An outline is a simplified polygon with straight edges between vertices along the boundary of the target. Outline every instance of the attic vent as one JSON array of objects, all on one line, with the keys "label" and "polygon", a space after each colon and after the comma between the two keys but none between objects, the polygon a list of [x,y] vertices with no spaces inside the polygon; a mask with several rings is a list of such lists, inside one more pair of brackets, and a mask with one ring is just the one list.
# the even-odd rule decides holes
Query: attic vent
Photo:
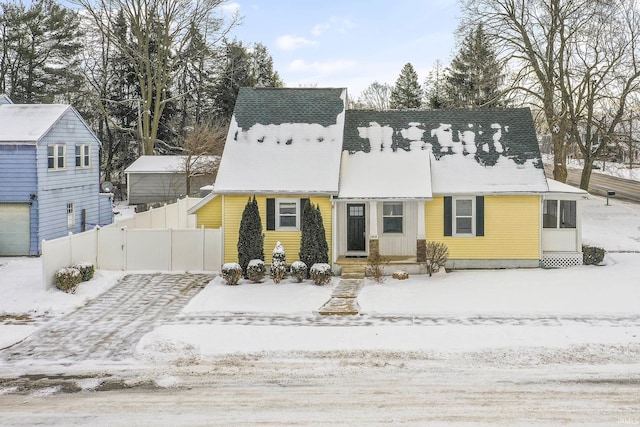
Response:
[{"label": "attic vent", "polygon": [[575,266],[583,265],[583,258],[582,253],[545,253],[541,262],[541,267],[546,268],[565,268]]}]

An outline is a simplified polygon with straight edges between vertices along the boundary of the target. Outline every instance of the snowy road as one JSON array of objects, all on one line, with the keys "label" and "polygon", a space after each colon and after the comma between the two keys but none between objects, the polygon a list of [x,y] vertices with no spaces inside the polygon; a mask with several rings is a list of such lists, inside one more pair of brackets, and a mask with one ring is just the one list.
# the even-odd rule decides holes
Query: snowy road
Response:
[{"label": "snowy road", "polygon": [[[2,425],[19,426],[40,424],[109,426],[130,425],[223,425],[227,426],[336,425],[441,425],[445,422],[462,425],[631,425],[640,423],[640,364],[590,364],[587,356],[621,350],[601,347],[558,350],[528,348],[486,352],[438,353],[360,352],[230,356],[209,362],[165,370],[161,376],[152,370],[118,379],[102,379],[110,391],[87,391],[50,394],[63,383],[21,393],[0,395],[0,417]],[[90,380],[67,379],[85,387]]]}]

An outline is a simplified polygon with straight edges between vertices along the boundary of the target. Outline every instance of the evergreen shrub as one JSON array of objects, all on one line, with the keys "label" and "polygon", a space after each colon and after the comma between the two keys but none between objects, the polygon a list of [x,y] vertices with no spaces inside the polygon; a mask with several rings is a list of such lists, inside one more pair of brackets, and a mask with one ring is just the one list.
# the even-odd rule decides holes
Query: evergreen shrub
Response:
[{"label": "evergreen shrub", "polygon": [[75,293],[77,287],[82,281],[82,275],[80,271],[76,268],[72,267],[66,267],[58,270],[55,274],[55,283],[57,288],[67,293]]},{"label": "evergreen shrub", "polygon": [[302,227],[299,259],[306,264],[309,270],[315,263],[328,263],[328,245],[327,241],[321,213],[319,206],[315,206],[310,202],[305,205],[302,218]]},{"label": "evergreen shrub", "polygon": [[332,273],[330,265],[326,263],[317,263],[312,266],[310,270],[310,274],[311,278],[316,285],[324,285],[330,282],[332,275]]},{"label": "evergreen shrub", "polygon": [[75,268],[79,270],[81,275],[82,281],[88,281],[92,279],[94,275],[95,271],[95,268],[93,264],[89,262],[82,262],[84,263],[79,263],[73,266],[73,268]]},{"label": "evergreen shrub", "polygon": [[250,261],[254,259],[259,259],[264,261],[264,237],[262,233],[262,225],[257,202],[254,195],[253,199],[249,199],[245,207],[243,212],[239,230],[239,237],[237,246],[238,254],[238,262],[242,269],[244,276],[248,277],[247,267]]},{"label": "evergreen shrub", "polygon": [[307,266],[304,262],[300,261],[295,261],[291,266],[291,275],[296,282],[300,283],[308,277],[308,270]]},{"label": "evergreen shrub", "polygon": [[222,267],[222,278],[226,281],[228,285],[237,285],[239,280],[242,276],[242,270],[241,266],[237,263],[233,262],[234,263],[225,263]]},{"label": "evergreen shrub", "polygon": [[583,265],[597,265],[601,264],[604,258],[606,252],[603,248],[592,246],[586,245],[582,245],[583,261]]},{"label": "evergreen shrub", "polygon": [[286,276],[287,271],[286,262],[286,254],[284,249],[280,242],[278,241],[272,253],[272,263],[270,271],[271,277],[276,284],[281,282]]},{"label": "evergreen shrub", "polygon": [[248,279],[255,283],[260,283],[264,278],[266,271],[266,269],[264,261],[260,259],[252,259],[249,263],[247,267],[247,275]]}]

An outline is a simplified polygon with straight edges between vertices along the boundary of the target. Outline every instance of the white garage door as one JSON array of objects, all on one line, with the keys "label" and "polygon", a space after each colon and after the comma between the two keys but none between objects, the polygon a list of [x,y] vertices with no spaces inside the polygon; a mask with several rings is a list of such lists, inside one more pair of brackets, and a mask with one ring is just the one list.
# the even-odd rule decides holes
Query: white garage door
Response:
[{"label": "white garage door", "polygon": [[17,255],[29,255],[30,230],[29,209],[29,204],[0,203],[0,256]]}]

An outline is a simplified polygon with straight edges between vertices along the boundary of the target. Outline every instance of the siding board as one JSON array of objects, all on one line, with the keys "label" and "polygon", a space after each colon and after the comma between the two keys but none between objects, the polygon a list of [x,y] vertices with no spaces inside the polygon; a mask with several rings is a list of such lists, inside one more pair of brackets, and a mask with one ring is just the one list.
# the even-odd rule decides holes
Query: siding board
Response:
[{"label": "siding board", "polygon": [[449,259],[540,259],[540,251],[539,196],[530,195],[526,196],[484,196],[484,237],[456,237],[444,236],[444,197],[435,197],[432,201],[425,203],[425,216],[427,240],[443,242],[449,247]]}]

